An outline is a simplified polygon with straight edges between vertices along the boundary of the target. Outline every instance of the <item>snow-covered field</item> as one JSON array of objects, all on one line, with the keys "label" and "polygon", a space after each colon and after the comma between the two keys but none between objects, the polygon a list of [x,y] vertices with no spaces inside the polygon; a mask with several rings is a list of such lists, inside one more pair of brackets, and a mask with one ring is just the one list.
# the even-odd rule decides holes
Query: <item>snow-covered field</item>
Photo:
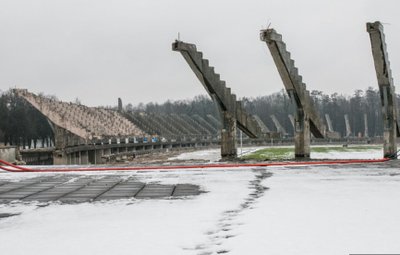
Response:
[{"label": "snow-covered field", "polygon": [[[176,160],[174,159],[183,160],[192,160],[190,159],[197,160],[207,160],[211,162],[215,162],[221,160],[220,149],[213,148],[215,149],[210,149],[198,151],[190,152],[185,152],[175,157],[172,157],[168,159],[171,160]],[[248,153],[250,153],[264,147],[243,147],[242,149],[238,148],[238,155],[244,155]]]},{"label": "snow-covered field", "polygon": [[[293,167],[179,170],[173,171],[106,173],[107,174],[131,175],[144,182],[158,182],[167,184],[188,183],[200,185],[206,193],[197,196],[178,199],[144,200],[129,199],[109,202],[101,202],[70,205],[53,204],[43,205],[33,203],[0,205],[0,213],[22,213],[16,217],[0,218],[0,254],[199,254],[333,254],[371,254],[400,254],[400,203],[400,169],[375,165]],[[218,160],[218,149],[184,154],[178,157]],[[20,174],[0,173],[0,179],[29,178],[38,174]],[[380,158],[381,150],[358,153],[359,158]],[[320,154],[321,158],[342,158],[346,155]]]},{"label": "snow-covered field", "polygon": [[[313,159],[378,159],[383,157],[383,153],[382,149],[368,149],[370,150],[354,151],[346,151],[345,153],[332,150],[324,153],[318,152],[312,152],[311,155]],[[201,151],[187,152],[183,153],[175,157],[170,158],[170,160],[178,159],[179,160],[189,160],[191,159],[196,160],[200,160],[205,159],[214,162],[221,160],[220,153],[220,149],[210,149]],[[239,156],[247,154],[266,147],[243,147],[242,149],[238,148],[238,154]],[[340,146],[335,145],[331,146],[325,146],[326,148],[333,147],[342,147]],[[293,146],[280,146],[286,148],[290,147],[293,148]],[[294,158],[294,151],[292,156]],[[321,145],[316,147],[322,147]],[[278,146],[275,147],[279,148]]]}]

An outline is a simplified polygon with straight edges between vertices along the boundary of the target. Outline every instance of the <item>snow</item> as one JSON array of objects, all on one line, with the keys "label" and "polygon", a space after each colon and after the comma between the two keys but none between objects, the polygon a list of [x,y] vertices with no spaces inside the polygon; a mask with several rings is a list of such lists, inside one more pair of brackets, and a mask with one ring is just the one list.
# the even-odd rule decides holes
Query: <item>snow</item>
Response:
[{"label": "snow", "polygon": [[[400,207],[398,201],[400,194],[400,168],[384,168],[380,164],[368,165],[318,166],[294,167],[215,169],[202,169],[165,171],[102,173],[132,176],[143,182],[158,182],[166,184],[188,183],[200,185],[205,194],[179,199],[140,200],[135,199],[67,205],[55,203],[48,204],[16,203],[0,206],[0,213],[22,213],[16,217],[0,218],[0,245],[2,254],[195,254],[308,254],[399,253],[400,247],[398,240],[400,233]],[[208,150],[183,154],[177,157],[218,160],[219,150]],[[0,173],[0,179],[19,179],[30,178],[41,174],[25,174]],[[381,149],[361,152],[355,152],[351,155],[360,158],[380,157]],[[313,153],[313,157],[328,158],[350,157],[349,153]]]},{"label": "snow", "polygon": [[369,150],[357,151],[348,151],[344,152],[330,151],[323,153],[316,152],[312,152],[311,155],[313,159],[379,159],[383,157],[383,149],[367,149]]},{"label": "snow", "polygon": [[[339,152],[334,150],[326,152],[312,152],[310,156],[314,159],[377,159],[382,158],[383,154],[383,149],[365,149],[361,151],[351,150],[344,152]],[[205,150],[190,152],[186,152],[174,157],[169,158],[169,160],[208,160],[211,162],[216,162],[221,159],[220,154],[220,149],[209,149]],[[249,147],[238,148],[238,155],[245,155],[260,149],[271,148],[267,146]],[[292,146],[276,146],[273,148],[291,148],[295,148]],[[325,148],[334,147],[341,147],[343,146],[332,145],[334,146],[329,145]],[[294,152],[290,154],[290,157],[294,157]],[[315,147],[323,147],[319,145]]]},{"label": "snow", "polygon": [[[220,160],[221,158],[220,151],[219,147],[218,149],[210,149],[198,151],[189,152],[185,152],[175,157],[172,157],[167,160],[207,160],[211,162],[216,162]],[[242,148],[238,148],[237,152],[239,156],[242,155],[255,151],[265,147],[244,147]]]},{"label": "snow", "polygon": [[[67,205],[53,204],[43,207],[35,207],[29,204],[1,205],[0,213],[23,212],[20,216],[12,217],[0,220],[0,237],[1,249],[9,254],[42,254],[179,254],[194,249],[196,240],[200,242],[207,237],[203,234],[214,227],[220,214],[225,210],[236,206],[236,200],[247,195],[247,185],[254,175],[251,171],[244,169],[236,169],[235,171],[211,170],[161,172],[156,173],[152,172],[134,174],[140,181],[170,183],[192,183],[201,185],[207,192],[199,196],[182,199],[144,200],[129,199],[110,202],[87,203],[75,205]],[[225,180],[228,173],[229,181]]]},{"label": "snow", "polygon": [[244,223],[235,230],[241,234],[236,239],[228,240],[225,245],[231,254],[246,254],[251,246],[251,254],[394,254],[400,252],[400,244],[398,240],[400,233],[400,226],[399,219],[400,207],[397,201],[400,194],[400,176],[390,176],[390,173],[400,173],[399,169],[393,170],[353,168],[348,166],[338,169],[323,167],[314,167],[307,169],[273,169],[274,176],[263,183],[271,189],[258,202],[254,209],[246,212],[240,217]]}]

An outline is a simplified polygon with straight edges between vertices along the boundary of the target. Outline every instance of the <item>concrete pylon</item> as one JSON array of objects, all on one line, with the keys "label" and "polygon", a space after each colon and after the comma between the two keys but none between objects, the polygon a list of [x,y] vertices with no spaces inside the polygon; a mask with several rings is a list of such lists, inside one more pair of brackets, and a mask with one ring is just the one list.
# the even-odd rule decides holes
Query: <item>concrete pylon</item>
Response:
[{"label": "concrete pylon", "polygon": [[242,102],[237,100],[235,94],[231,93],[231,89],[227,87],[225,81],[221,80],[219,74],[215,73],[214,67],[210,66],[208,60],[203,58],[203,53],[198,51],[195,45],[176,40],[172,45],[172,50],[180,52],[201,83],[215,103],[218,105],[222,120],[223,120],[223,126],[221,132],[221,156],[225,159],[235,158],[237,156],[236,149],[236,127],[243,131],[247,135],[251,138],[256,138],[260,136],[270,136],[272,135],[263,133],[261,128],[253,116],[247,113],[242,105]]},{"label": "concrete pylon", "polygon": [[235,158],[237,155],[236,136],[236,132],[237,128],[236,119],[232,116],[230,112],[226,111],[222,112],[223,123],[223,127],[221,131],[221,157],[226,159],[227,158]]},{"label": "concrete pylon", "polygon": [[330,132],[334,132],[331,120],[329,114],[325,114],[325,118],[328,126],[328,131]]},{"label": "concrete pylon", "polygon": [[288,117],[293,128],[295,127],[295,123],[294,118],[292,114],[289,114]]},{"label": "concrete pylon", "polygon": [[121,112],[123,111],[123,107],[122,100],[121,98],[118,98],[118,112],[122,113]]},{"label": "concrete pylon", "polygon": [[286,48],[286,44],[282,40],[282,35],[278,34],[274,29],[266,29],[260,31],[260,39],[266,43],[270,51],[286,90],[295,108],[294,116],[295,146],[295,158],[310,158],[310,145],[311,133],[317,138],[324,138],[326,133],[324,124],[314,106],[310,94],[302,80],[302,76],[299,75],[298,70],[295,66],[294,62],[291,58],[289,53]]},{"label": "concrete pylon", "polygon": [[330,114],[325,114],[325,118],[327,123],[328,129],[326,132],[326,136],[330,138],[334,138],[339,139],[340,137],[340,136],[339,132],[334,131],[331,119],[329,115]]},{"label": "concrete pylon", "polygon": [[258,115],[253,115],[254,118],[258,123],[261,128],[263,133],[270,133],[270,130],[269,129],[261,119]]},{"label": "concrete pylon", "polygon": [[365,112],[364,115],[364,137],[368,138],[369,137],[368,124],[367,114]]},{"label": "concrete pylon", "polygon": [[387,48],[385,41],[385,37],[382,24],[378,21],[371,23],[367,23],[367,31],[370,36],[371,47],[380,94],[381,100],[384,134],[384,157],[388,157],[397,158],[397,148],[396,137],[400,136],[400,131],[399,124],[397,120],[397,103],[394,85],[388,57]]},{"label": "concrete pylon", "polygon": [[350,137],[352,133],[349,119],[348,114],[346,114],[344,115],[346,130],[346,138]]},{"label": "concrete pylon", "polygon": [[288,134],[285,129],[280,123],[279,121],[273,113],[272,115],[270,115],[271,118],[277,130],[277,132],[281,133],[283,136],[287,136]]}]

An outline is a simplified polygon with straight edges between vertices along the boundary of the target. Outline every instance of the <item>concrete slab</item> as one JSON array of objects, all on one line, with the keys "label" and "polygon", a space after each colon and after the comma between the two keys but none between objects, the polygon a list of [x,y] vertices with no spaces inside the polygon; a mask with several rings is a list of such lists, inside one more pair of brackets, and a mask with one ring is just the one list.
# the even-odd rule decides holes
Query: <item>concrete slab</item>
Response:
[{"label": "concrete slab", "polygon": [[139,198],[151,198],[168,197],[172,196],[172,194],[175,188],[175,185],[171,185],[153,184],[148,184],[134,197]]},{"label": "concrete slab", "polygon": [[126,179],[126,176],[79,176],[73,175],[69,176],[61,175],[54,176],[38,177],[17,182],[12,182],[0,181],[0,196],[0,203],[8,203],[12,201],[35,201],[44,202],[59,201],[65,203],[79,203],[95,201],[132,198],[141,199],[157,199],[173,197],[200,195],[200,190],[199,186],[188,184],[167,185],[163,184],[155,183],[148,184],[140,182],[133,178]]}]

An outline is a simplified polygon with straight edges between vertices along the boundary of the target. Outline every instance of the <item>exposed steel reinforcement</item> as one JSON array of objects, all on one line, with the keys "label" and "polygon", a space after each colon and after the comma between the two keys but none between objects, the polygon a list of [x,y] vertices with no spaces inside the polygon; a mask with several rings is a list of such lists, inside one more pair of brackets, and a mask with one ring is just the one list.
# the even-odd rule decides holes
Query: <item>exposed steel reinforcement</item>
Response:
[{"label": "exposed steel reinforcement", "polygon": [[379,163],[389,161],[389,158],[384,158],[382,159],[355,159],[345,160],[313,161],[304,161],[282,162],[256,163],[228,163],[191,165],[176,165],[138,166],[102,167],[94,167],[90,166],[82,168],[83,167],[74,167],[68,168],[64,167],[38,168],[30,168],[14,165],[4,160],[0,160],[0,169],[10,172],[81,172],[106,171],[138,171],[161,170],[197,169],[218,168],[235,168],[258,167],[288,166],[296,166],[319,165],[329,165],[352,164],[356,164]]}]

